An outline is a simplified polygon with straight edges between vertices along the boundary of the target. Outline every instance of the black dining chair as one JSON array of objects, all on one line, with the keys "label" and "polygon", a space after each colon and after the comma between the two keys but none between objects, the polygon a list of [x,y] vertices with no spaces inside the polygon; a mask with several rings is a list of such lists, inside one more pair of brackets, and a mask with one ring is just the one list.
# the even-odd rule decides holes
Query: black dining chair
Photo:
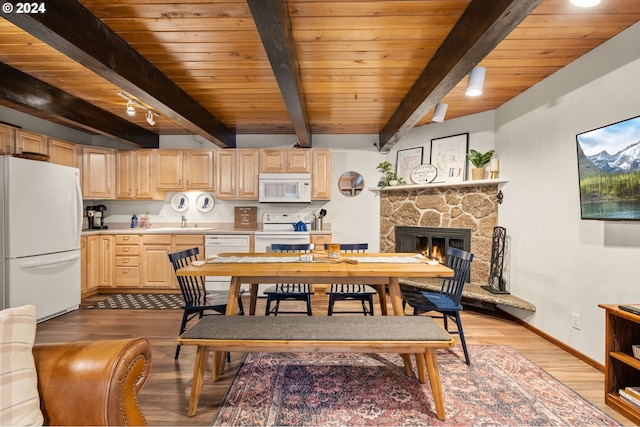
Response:
[{"label": "black dining chair", "polygon": [[[205,277],[201,276],[180,276],[176,275],[180,287],[184,302],[183,314],[179,334],[180,336],[187,328],[187,323],[195,317],[201,318],[205,315],[214,314],[209,312],[212,311],[224,315],[226,311],[228,296],[228,291],[207,291],[205,285]],[[198,248],[194,247],[189,249],[174,253],[168,254],[169,259],[176,273],[178,269],[187,266],[197,259],[199,252]],[[241,298],[238,298],[238,313],[243,315],[244,311]],[[181,347],[178,343],[174,358],[178,359]]]},{"label": "black dining chair", "polygon": [[[329,297],[328,306],[328,317],[335,313],[362,313],[365,315],[374,315],[373,302],[373,297],[377,294],[377,290],[372,286],[364,284],[331,284],[329,291],[327,293]],[[358,311],[348,310],[335,311],[335,305],[336,301],[349,301],[347,300],[360,301],[363,309]],[[365,253],[368,249],[368,243],[358,243],[356,244],[340,244],[340,251],[347,253]],[[328,243],[324,243],[325,252],[328,248]]]},{"label": "black dining chair", "polygon": [[[305,313],[309,316],[312,316],[311,297],[314,293],[313,287],[309,284],[277,284],[266,289],[264,293],[267,297],[265,315],[292,314],[300,314]],[[271,252],[310,253],[316,248],[314,243],[308,244],[271,244]],[[306,302],[306,311],[280,311],[280,301],[292,301],[302,301]],[[271,308],[272,302],[276,302],[272,310]]]},{"label": "black dining chair", "polygon": [[[449,247],[447,251],[445,263],[450,268],[454,270],[454,275],[443,279],[440,292],[423,291],[418,288],[405,285],[401,286],[403,305],[407,304],[413,307],[413,314],[417,315],[436,311],[441,314],[431,317],[443,319],[444,327],[449,333],[459,335],[465,356],[466,364],[470,364],[470,362],[463,330],[460,313],[463,309],[461,302],[463,288],[469,276],[470,268],[474,255],[460,249]],[[457,331],[450,331],[448,325],[449,318],[456,323]]]}]

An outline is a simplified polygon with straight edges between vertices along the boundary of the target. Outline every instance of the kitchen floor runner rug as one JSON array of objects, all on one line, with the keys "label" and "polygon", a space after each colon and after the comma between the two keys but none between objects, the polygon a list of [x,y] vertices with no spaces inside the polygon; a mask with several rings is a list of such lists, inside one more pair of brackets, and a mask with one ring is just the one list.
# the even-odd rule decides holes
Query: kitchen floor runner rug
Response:
[{"label": "kitchen floor runner rug", "polygon": [[416,379],[405,376],[401,357],[395,354],[321,353],[252,353],[248,354],[211,423],[216,426],[433,426],[441,425],[540,426],[619,426],[616,421],[508,346],[479,346],[469,346],[472,364],[466,366],[460,345],[450,349],[438,349],[437,353],[447,420],[437,419],[429,383],[422,385]]},{"label": "kitchen floor runner rug", "polygon": [[182,295],[176,294],[115,294],[102,301],[97,302],[84,308],[89,309],[152,309],[156,310],[179,309],[183,309],[184,303]]}]

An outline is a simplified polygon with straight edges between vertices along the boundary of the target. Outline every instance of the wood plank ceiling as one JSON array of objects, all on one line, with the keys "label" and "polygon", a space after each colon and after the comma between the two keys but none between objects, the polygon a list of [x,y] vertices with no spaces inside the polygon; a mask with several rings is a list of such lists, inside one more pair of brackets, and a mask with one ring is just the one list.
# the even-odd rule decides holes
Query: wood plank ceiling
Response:
[{"label": "wood plank ceiling", "polygon": [[[412,127],[430,123],[433,108],[439,101],[448,104],[446,120],[494,109],[640,20],[640,0],[604,0],[596,8],[580,9],[563,0],[323,0],[236,0],[214,1],[192,0],[47,0],[44,14],[3,13],[0,25],[0,104],[93,133],[105,134],[145,147],[157,147],[158,135],[198,134],[222,147],[235,147],[236,134],[296,134],[302,146],[311,146],[313,134],[379,134],[379,148],[388,149]],[[482,96],[471,98],[464,95],[468,73],[476,64],[488,68]],[[159,114],[151,127],[140,108],[133,118],[126,115],[122,92]]]}]

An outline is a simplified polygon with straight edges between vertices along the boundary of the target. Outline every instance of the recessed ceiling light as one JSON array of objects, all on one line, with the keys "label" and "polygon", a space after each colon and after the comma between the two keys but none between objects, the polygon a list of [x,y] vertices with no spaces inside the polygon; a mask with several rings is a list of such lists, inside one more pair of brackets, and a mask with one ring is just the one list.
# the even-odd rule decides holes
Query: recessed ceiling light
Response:
[{"label": "recessed ceiling light", "polygon": [[600,0],[570,0],[570,3],[576,6],[585,8],[597,6],[600,2]]}]

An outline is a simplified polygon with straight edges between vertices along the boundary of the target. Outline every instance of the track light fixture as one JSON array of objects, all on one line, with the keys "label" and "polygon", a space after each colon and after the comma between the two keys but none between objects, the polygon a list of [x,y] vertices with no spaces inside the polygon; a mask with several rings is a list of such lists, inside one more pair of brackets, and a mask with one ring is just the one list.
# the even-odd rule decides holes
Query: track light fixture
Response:
[{"label": "track light fixture", "polygon": [[128,116],[134,116],[136,112],[135,110],[135,106],[132,100],[129,100],[127,103],[126,111]]},{"label": "track light fixture", "polygon": [[153,116],[153,112],[150,110],[148,110],[146,114],[146,119],[147,123],[151,126],[153,126],[155,125],[155,121]]},{"label": "track light fixture", "polygon": [[576,6],[585,8],[597,6],[600,2],[600,0],[570,0],[570,3]]},{"label": "track light fixture", "polygon": [[443,122],[445,117],[448,106],[448,104],[440,103],[438,103],[435,108],[433,113],[432,120],[434,122]]},{"label": "track light fixture", "polygon": [[466,91],[466,96],[477,96],[481,95],[483,91],[483,87],[486,73],[486,68],[482,67],[476,66],[471,71],[469,75],[468,85]]},{"label": "track light fixture", "polygon": [[118,92],[118,95],[126,100],[127,100],[127,104],[126,109],[127,115],[131,117],[135,115],[136,111],[136,106],[137,106],[147,111],[146,116],[146,120],[149,125],[153,126],[156,124],[154,116],[161,117],[157,113],[152,110],[129,96],[121,92]]}]

